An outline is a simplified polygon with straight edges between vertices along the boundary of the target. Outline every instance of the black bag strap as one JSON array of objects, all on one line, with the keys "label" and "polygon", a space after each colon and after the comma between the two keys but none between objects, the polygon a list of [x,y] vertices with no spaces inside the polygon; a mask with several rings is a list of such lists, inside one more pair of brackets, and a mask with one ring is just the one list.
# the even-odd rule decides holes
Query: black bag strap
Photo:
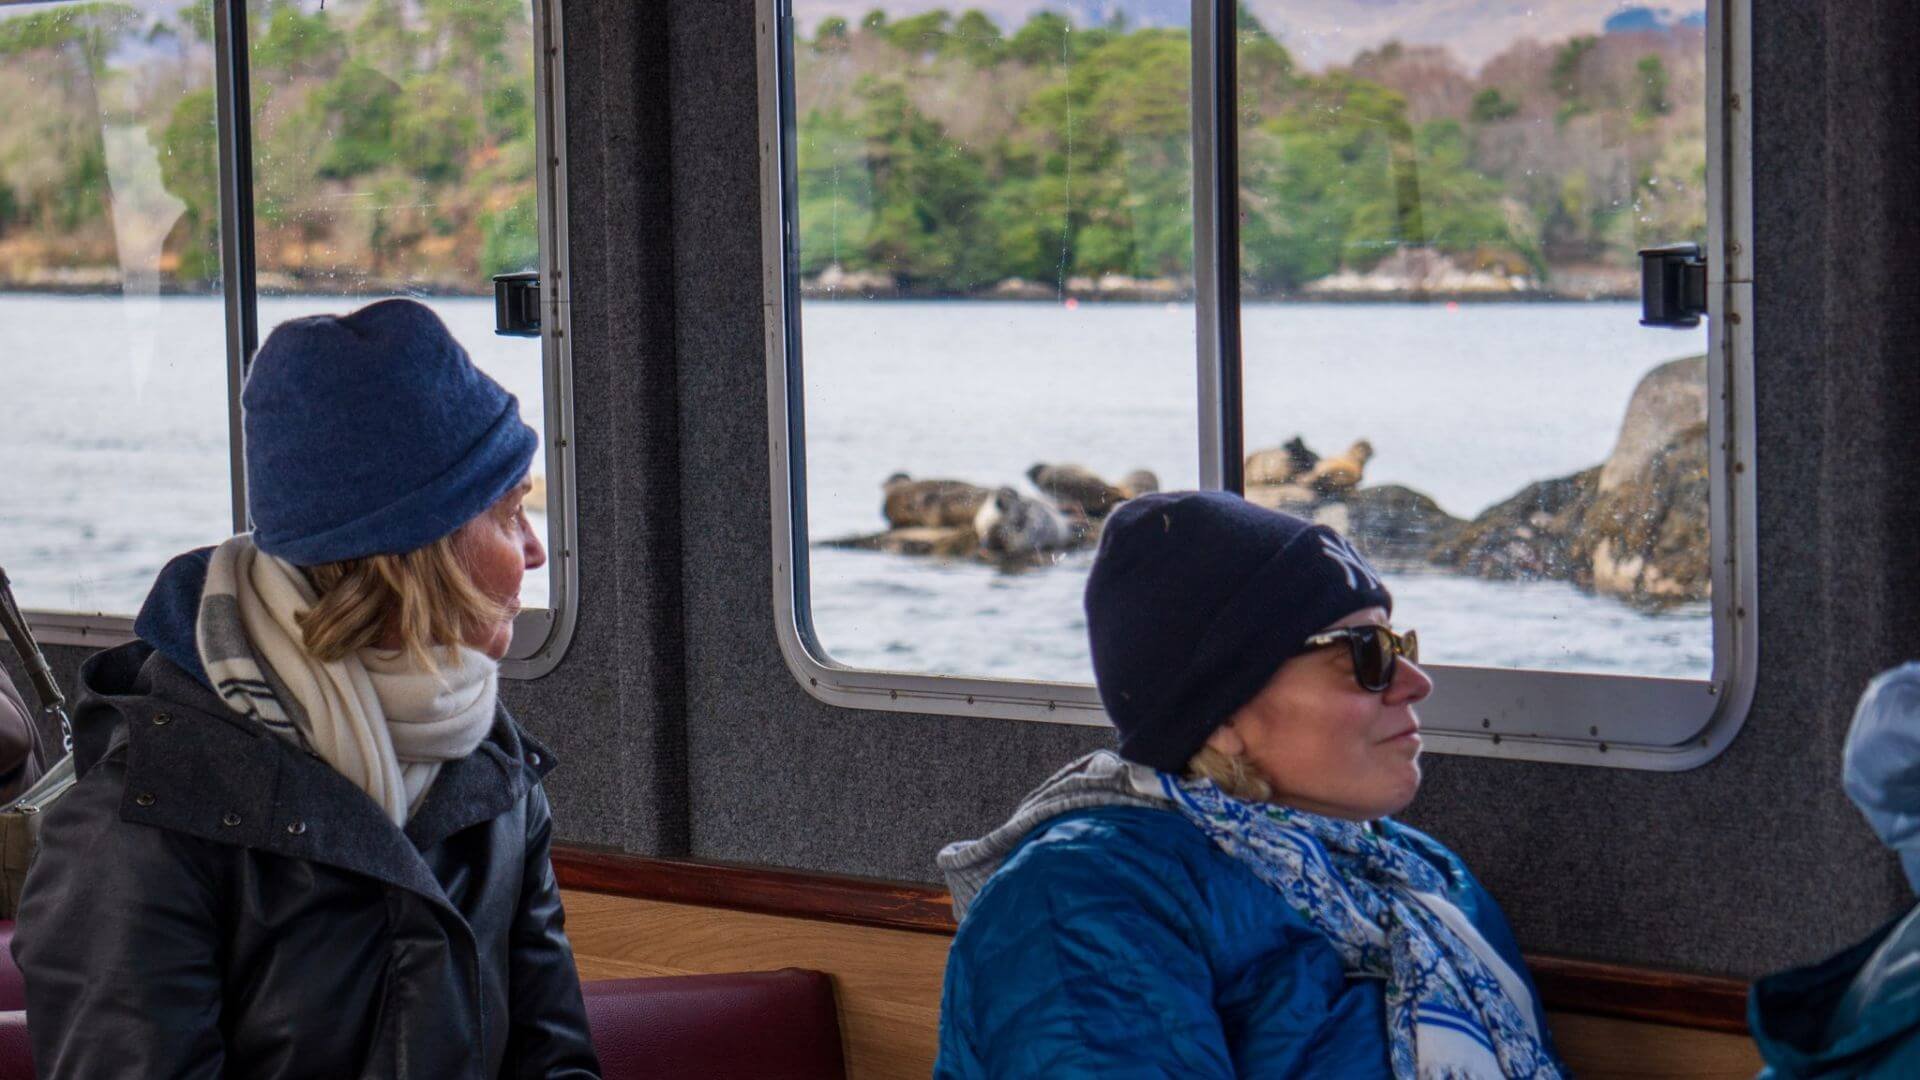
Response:
[{"label": "black bag strap", "polygon": [[57,718],[61,731],[63,751],[69,753],[72,749],[72,727],[65,699],[52,672],[14,598],[9,580],[4,570],[0,567],[0,625],[27,669],[29,679],[41,704],[41,716]]}]

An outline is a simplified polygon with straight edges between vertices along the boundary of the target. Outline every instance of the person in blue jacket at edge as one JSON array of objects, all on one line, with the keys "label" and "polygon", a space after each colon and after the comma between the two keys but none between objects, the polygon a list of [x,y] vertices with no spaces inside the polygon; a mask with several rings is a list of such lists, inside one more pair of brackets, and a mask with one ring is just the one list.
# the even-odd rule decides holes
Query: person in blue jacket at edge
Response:
[{"label": "person in blue jacket at edge", "polygon": [[[1763,1078],[1920,1077],[1920,907],[1915,907],[1853,946],[1820,963],[1767,976],[1754,985],[1749,1000],[1749,1026],[1767,1066]],[[1920,664],[1910,663],[1881,674],[1867,687],[1854,714],[1843,758],[1843,786],[1880,838],[1898,854],[1909,883],[1920,892]]]},{"label": "person in blue jacket at edge", "polygon": [[1511,930],[1495,902],[1456,856],[1435,840],[1391,819],[1418,791],[1420,739],[1414,708],[1433,688],[1416,663],[1415,634],[1390,629],[1391,596],[1373,567],[1335,531],[1219,492],[1172,492],[1131,499],[1108,519],[1084,597],[1098,694],[1120,737],[1118,754],[1100,750],[1068,765],[1027,796],[1002,827],[939,853],[960,926],[946,967],[936,1077],[1556,1077],[1565,1075]]}]

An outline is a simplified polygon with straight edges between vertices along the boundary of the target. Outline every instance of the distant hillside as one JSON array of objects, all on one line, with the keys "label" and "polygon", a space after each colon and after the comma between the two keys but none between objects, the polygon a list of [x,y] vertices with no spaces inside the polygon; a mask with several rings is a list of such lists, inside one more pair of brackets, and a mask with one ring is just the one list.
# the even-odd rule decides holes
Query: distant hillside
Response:
[{"label": "distant hillside", "polygon": [[[1609,32],[1608,20],[1626,14],[1615,0],[1428,0],[1245,0],[1245,8],[1279,40],[1303,69],[1317,71],[1347,63],[1355,54],[1391,43],[1443,47],[1462,65],[1472,70],[1523,40],[1554,41]],[[1081,27],[1106,25],[1117,14],[1132,28],[1185,27],[1190,21],[1188,0],[817,0],[793,0],[795,19],[808,36],[824,17],[841,17],[855,24],[877,9],[896,22],[933,11],[978,10],[1008,34],[1042,10],[1063,13]],[[1702,9],[1641,7],[1667,28],[1703,28],[1705,16]]]},{"label": "distant hillside", "polygon": [[[1413,275],[1475,289],[1555,295],[1618,295],[1635,287],[1633,251],[1646,242],[1704,238],[1704,44],[1699,33],[1578,35],[1554,42],[1518,41],[1469,70],[1447,48],[1389,42],[1323,71],[1308,71],[1255,21],[1242,36],[1242,261],[1248,295],[1391,294]],[[824,19],[796,46],[801,268],[826,291],[902,295],[1179,295],[1191,279],[1189,44],[1185,29],[1076,27],[1060,14],[1043,12],[1008,33],[980,12],[933,11],[902,18]]]}]

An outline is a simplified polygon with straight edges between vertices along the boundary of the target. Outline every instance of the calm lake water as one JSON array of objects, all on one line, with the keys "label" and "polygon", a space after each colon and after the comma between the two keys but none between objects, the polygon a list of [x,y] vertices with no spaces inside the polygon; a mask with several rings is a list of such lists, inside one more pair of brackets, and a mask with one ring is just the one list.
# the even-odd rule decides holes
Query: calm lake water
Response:
[{"label": "calm lake water", "polygon": [[[838,303],[804,302],[809,532],[815,541],[881,529],[880,484],[893,471],[1020,486],[1035,461],[1075,461],[1110,476],[1148,467],[1171,489],[1198,482],[1193,312],[1184,306],[978,303]],[[1327,455],[1364,436],[1377,449],[1366,479],[1414,486],[1465,518],[1539,478],[1569,474],[1606,457],[1637,379],[1662,361],[1705,351],[1704,333],[1648,331],[1626,304],[1251,306],[1244,311],[1248,443],[1273,446],[1297,433]],[[169,555],[222,539],[231,531],[223,312],[219,300],[0,295],[0,558],[27,608],[131,614]],[[1089,555],[1020,574],[959,562],[813,548],[814,621],[833,657],[854,666],[1076,681],[1089,679],[1080,601]],[[1710,629],[1704,606],[1652,617],[1556,583],[1493,583],[1428,573],[1390,574],[1398,622],[1420,628],[1424,652],[1442,662],[1699,676],[1709,669]],[[494,336],[489,299],[431,300],[479,365],[518,395],[528,422],[543,427],[538,343]],[[263,299],[260,324],[358,305],[339,297]],[[545,603],[547,579],[531,574],[523,600]]]},{"label": "calm lake water", "polygon": [[[1076,462],[1114,479],[1135,468],[1152,469],[1168,489],[1198,484],[1194,313],[1187,306],[984,303],[807,303],[803,305],[809,528],[814,541],[881,530],[881,482],[895,471],[1032,490],[1023,477],[1034,462]],[[1276,446],[1297,433],[1325,455],[1366,437],[1375,447],[1366,482],[1403,484],[1429,494],[1454,515],[1469,518],[1536,481],[1597,465],[1610,452],[1632,390],[1645,373],[1666,360],[1705,352],[1705,334],[1640,328],[1636,304],[1458,305],[1264,305],[1244,309],[1246,430],[1249,447]],[[1082,552],[1036,572],[1004,573],[984,565],[815,547],[812,552],[813,615],[821,642],[833,657],[853,666],[960,674],[992,673],[1062,681],[1090,681],[1081,593],[1091,556]],[[1705,677],[1711,667],[1710,623],[1704,604],[1651,617],[1561,583],[1496,583],[1432,573],[1389,574],[1398,622],[1421,629],[1424,655],[1448,663]]]}]

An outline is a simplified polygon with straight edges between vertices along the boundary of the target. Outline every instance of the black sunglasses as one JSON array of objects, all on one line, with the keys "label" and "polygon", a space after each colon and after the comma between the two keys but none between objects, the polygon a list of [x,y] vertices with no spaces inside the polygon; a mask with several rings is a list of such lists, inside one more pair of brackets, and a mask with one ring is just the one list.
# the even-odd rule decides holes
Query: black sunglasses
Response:
[{"label": "black sunglasses", "polygon": [[1399,634],[1389,627],[1373,624],[1363,624],[1320,633],[1307,638],[1304,644],[1310,648],[1334,646],[1345,642],[1350,651],[1355,679],[1360,687],[1369,692],[1382,692],[1391,685],[1397,671],[1398,658],[1404,656],[1410,661],[1418,662],[1418,633],[1411,629]]}]

